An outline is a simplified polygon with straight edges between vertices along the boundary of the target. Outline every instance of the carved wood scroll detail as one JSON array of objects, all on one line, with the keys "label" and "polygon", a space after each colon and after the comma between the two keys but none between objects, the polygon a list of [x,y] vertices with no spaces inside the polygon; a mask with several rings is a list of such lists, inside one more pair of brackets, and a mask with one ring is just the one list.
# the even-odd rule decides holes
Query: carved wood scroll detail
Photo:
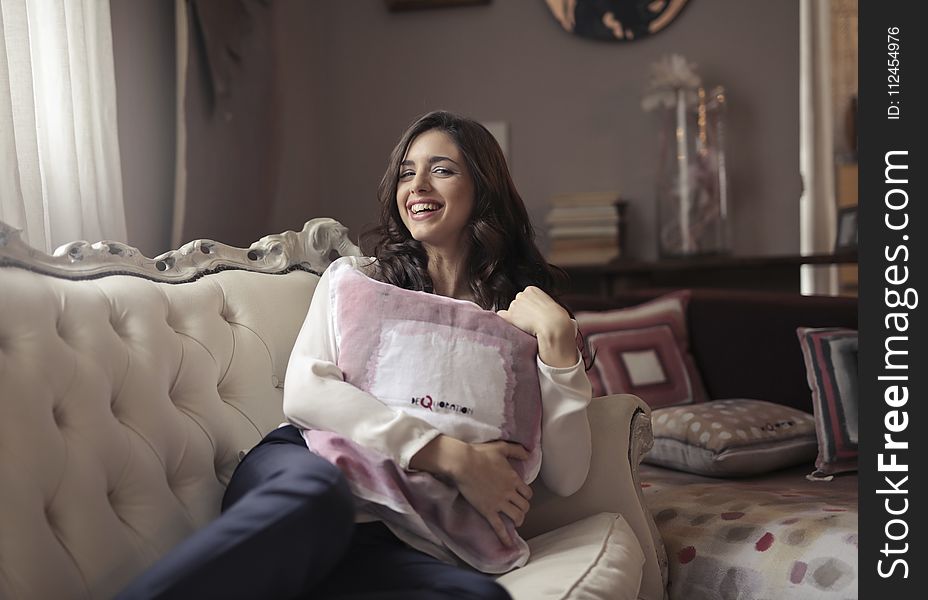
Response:
[{"label": "carved wood scroll detail", "polygon": [[133,275],[160,282],[179,283],[194,280],[206,273],[228,269],[238,269],[268,273],[278,273],[298,268],[321,274],[330,263],[333,252],[339,256],[360,256],[360,249],[349,240],[347,228],[334,219],[322,217],[307,221],[300,232],[289,231],[266,236],[246,248],[233,247],[211,240],[196,240],[153,258],[144,257],[138,249],[123,243],[110,241],[95,242],[77,241],[59,246],[51,256],[22,242],[19,230],[0,221],[0,266],[15,266],[67,279],[88,279],[114,274]]}]

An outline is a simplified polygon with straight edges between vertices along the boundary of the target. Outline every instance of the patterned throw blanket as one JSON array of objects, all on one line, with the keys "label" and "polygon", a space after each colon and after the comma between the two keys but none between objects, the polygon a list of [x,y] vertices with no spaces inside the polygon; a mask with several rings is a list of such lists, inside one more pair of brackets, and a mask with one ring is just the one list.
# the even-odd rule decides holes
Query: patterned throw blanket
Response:
[{"label": "patterned throw blanket", "polygon": [[[534,480],[541,465],[541,400],[536,361],[537,344],[534,338],[473,303],[403,289],[370,279],[343,258],[330,265],[330,291],[339,356],[338,365],[348,382],[368,392],[395,410],[404,411],[428,422],[443,433],[468,442],[503,440],[521,443],[531,454],[529,460],[511,462],[526,484]],[[435,556],[451,560],[453,556],[486,573],[500,573],[525,564],[529,555],[528,545],[519,537],[511,520],[502,516],[516,546],[503,546],[487,521],[460,494],[456,488],[424,472],[402,470],[393,460],[331,432],[314,430],[303,433],[312,449],[341,468],[365,511],[380,517],[398,537]]]}]

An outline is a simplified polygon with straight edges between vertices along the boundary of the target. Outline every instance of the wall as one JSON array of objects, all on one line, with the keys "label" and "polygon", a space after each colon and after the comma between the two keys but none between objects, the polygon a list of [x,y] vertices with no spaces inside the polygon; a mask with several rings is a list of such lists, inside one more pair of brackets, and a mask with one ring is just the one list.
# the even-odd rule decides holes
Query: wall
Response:
[{"label": "wall", "polygon": [[175,64],[174,3],[170,0],[114,0],[111,4],[119,137],[128,242],[150,258],[169,250],[174,187],[175,123]]},{"label": "wall", "polygon": [[[247,201],[260,204],[261,211],[235,210],[223,215],[238,244],[271,232],[300,228],[308,217],[327,215],[343,221],[355,234],[377,214],[375,193],[388,153],[403,128],[417,115],[435,108],[453,109],[481,120],[503,120],[509,124],[512,174],[541,233],[547,200],[554,193],[617,189],[632,202],[629,238],[631,256],[654,257],[654,186],[657,139],[655,122],[639,108],[650,64],[665,54],[678,51],[697,64],[705,84],[725,84],[729,96],[728,143],[735,251],[740,254],[784,254],[798,251],[799,147],[799,3],[732,0],[692,0],[674,23],[654,37],[630,44],[595,42],[568,35],[556,23],[542,0],[494,0],[487,6],[388,13],[382,0],[274,0],[270,5],[273,23],[273,64],[263,66],[276,72],[277,99],[264,109],[276,112],[278,147],[270,151],[277,153],[276,194]],[[151,256],[168,249],[173,205],[174,137],[174,5],[168,0],[113,1],[112,5],[121,151],[129,241]],[[188,220],[197,236],[212,237],[206,226],[217,221],[215,206],[190,195]],[[188,189],[213,189],[193,171]]]},{"label": "wall", "polygon": [[511,170],[539,231],[549,197],[554,193],[617,189],[632,202],[629,240],[631,255],[645,259],[656,254],[654,188],[657,139],[655,123],[639,107],[650,64],[667,53],[680,52],[697,65],[706,85],[724,84],[729,96],[728,151],[735,251],[740,254],[784,254],[799,250],[799,3],[732,0],[691,0],[677,20],[655,37],[628,44],[590,41],[566,34],[551,16],[543,0],[495,0],[485,6],[389,13],[381,0],[274,1],[282,95],[279,103],[282,143],[278,191],[267,231],[299,229],[306,218],[324,215],[340,219],[355,234],[376,215],[375,193],[390,149],[405,126],[418,114],[440,107],[481,119],[509,122]]},{"label": "wall", "polygon": [[186,198],[179,240],[211,239],[235,246],[246,247],[268,232],[266,228],[273,206],[281,145],[277,136],[290,124],[280,123],[276,106],[281,97],[295,93],[289,88],[280,86],[273,67],[278,62],[275,50],[276,31],[271,3],[217,0],[184,1],[187,10],[189,41],[184,103],[186,135]]}]

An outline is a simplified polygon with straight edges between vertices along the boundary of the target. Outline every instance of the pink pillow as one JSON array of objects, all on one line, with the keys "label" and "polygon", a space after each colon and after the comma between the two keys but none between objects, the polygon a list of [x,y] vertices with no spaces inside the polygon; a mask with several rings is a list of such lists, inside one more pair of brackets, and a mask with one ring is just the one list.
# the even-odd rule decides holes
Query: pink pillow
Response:
[{"label": "pink pillow", "polygon": [[594,366],[590,373],[594,396],[622,393],[634,394],[640,397],[652,408],[706,402],[708,398],[699,373],[690,354],[686,320],[686,308],[691,293],[687,290],[666,295],[637,306],[609,311],[578,312],[576,318],[591,352],[597,353]]},{"label": "pink pillow", "polygon": [[[537,340],[495,314],[472,303],[404,289],[373,280],[351,266],[349,259],[341,259],[329,266],[330,292],[339,352],[337,362],[347,382],[372,394],[392,408],[420,418],[446,434],[468,442],[503,440],[518,442],[530,451],[530,459],[511,463],[527,484],[537,476],[541,460],[541,397],[536,360]],[[517,547],[503,547],[487,521],[453,487],[424,472],[405,472],[387,457],[328,431],[309,431],[303,434],[312,449],[341,468],[357,498],[368,503],[368,512],[378,515],[401,539],[424,543],[432,555],[445,556],[449,551],[481,571],[499,574],[526,563],[529,549],[508,518],[504,519]]]}]

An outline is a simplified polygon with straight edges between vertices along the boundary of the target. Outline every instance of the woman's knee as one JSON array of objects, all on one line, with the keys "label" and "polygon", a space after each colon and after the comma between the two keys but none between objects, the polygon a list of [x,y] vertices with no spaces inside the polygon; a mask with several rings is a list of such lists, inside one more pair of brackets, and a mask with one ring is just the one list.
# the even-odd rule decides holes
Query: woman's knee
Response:
[{"label": "woman's knee", "polygon": [[306,450],[304,455],[298,459],[282,465],[280,469],[274,476],[279,479],[278,485],[286,486],[307,494],[324,494],[347,499],[351,498],[351,491],[346,479],[340,469],[333,464],[308,450]]},{"label": "woman's knee", "polygon": [[340,469],[325,460],[313,455],[319,461],[309,469],[295,470],[287,473],[287,491],[295,494],[297,498],[312,498],[313,510],[319,510],[333,518],[352,525],[354,521],[354,496],[346,479]]},{"label": "woman's knee", "polygon": [[272,496],[294,505],[307,504],[317,505],[317,508],[346,509],[351,514],[353,505],[353,497],[348,484],[340,470],[334,465],[311,452],[307,448],[281,444],[261,446],[252,451],[254,455],[248,455],[232,477],[223,502],[223,512],[247,495]]},{"label": "woman's knee", "polygon": [[353,497],[350,487],[342,473],[336,466],[306,450],[304,456],[281,465],[271,476],[266,485],[268,494],[286,497],[293,503],[329,515],[334,519],[339,518],[353,522]]}]

